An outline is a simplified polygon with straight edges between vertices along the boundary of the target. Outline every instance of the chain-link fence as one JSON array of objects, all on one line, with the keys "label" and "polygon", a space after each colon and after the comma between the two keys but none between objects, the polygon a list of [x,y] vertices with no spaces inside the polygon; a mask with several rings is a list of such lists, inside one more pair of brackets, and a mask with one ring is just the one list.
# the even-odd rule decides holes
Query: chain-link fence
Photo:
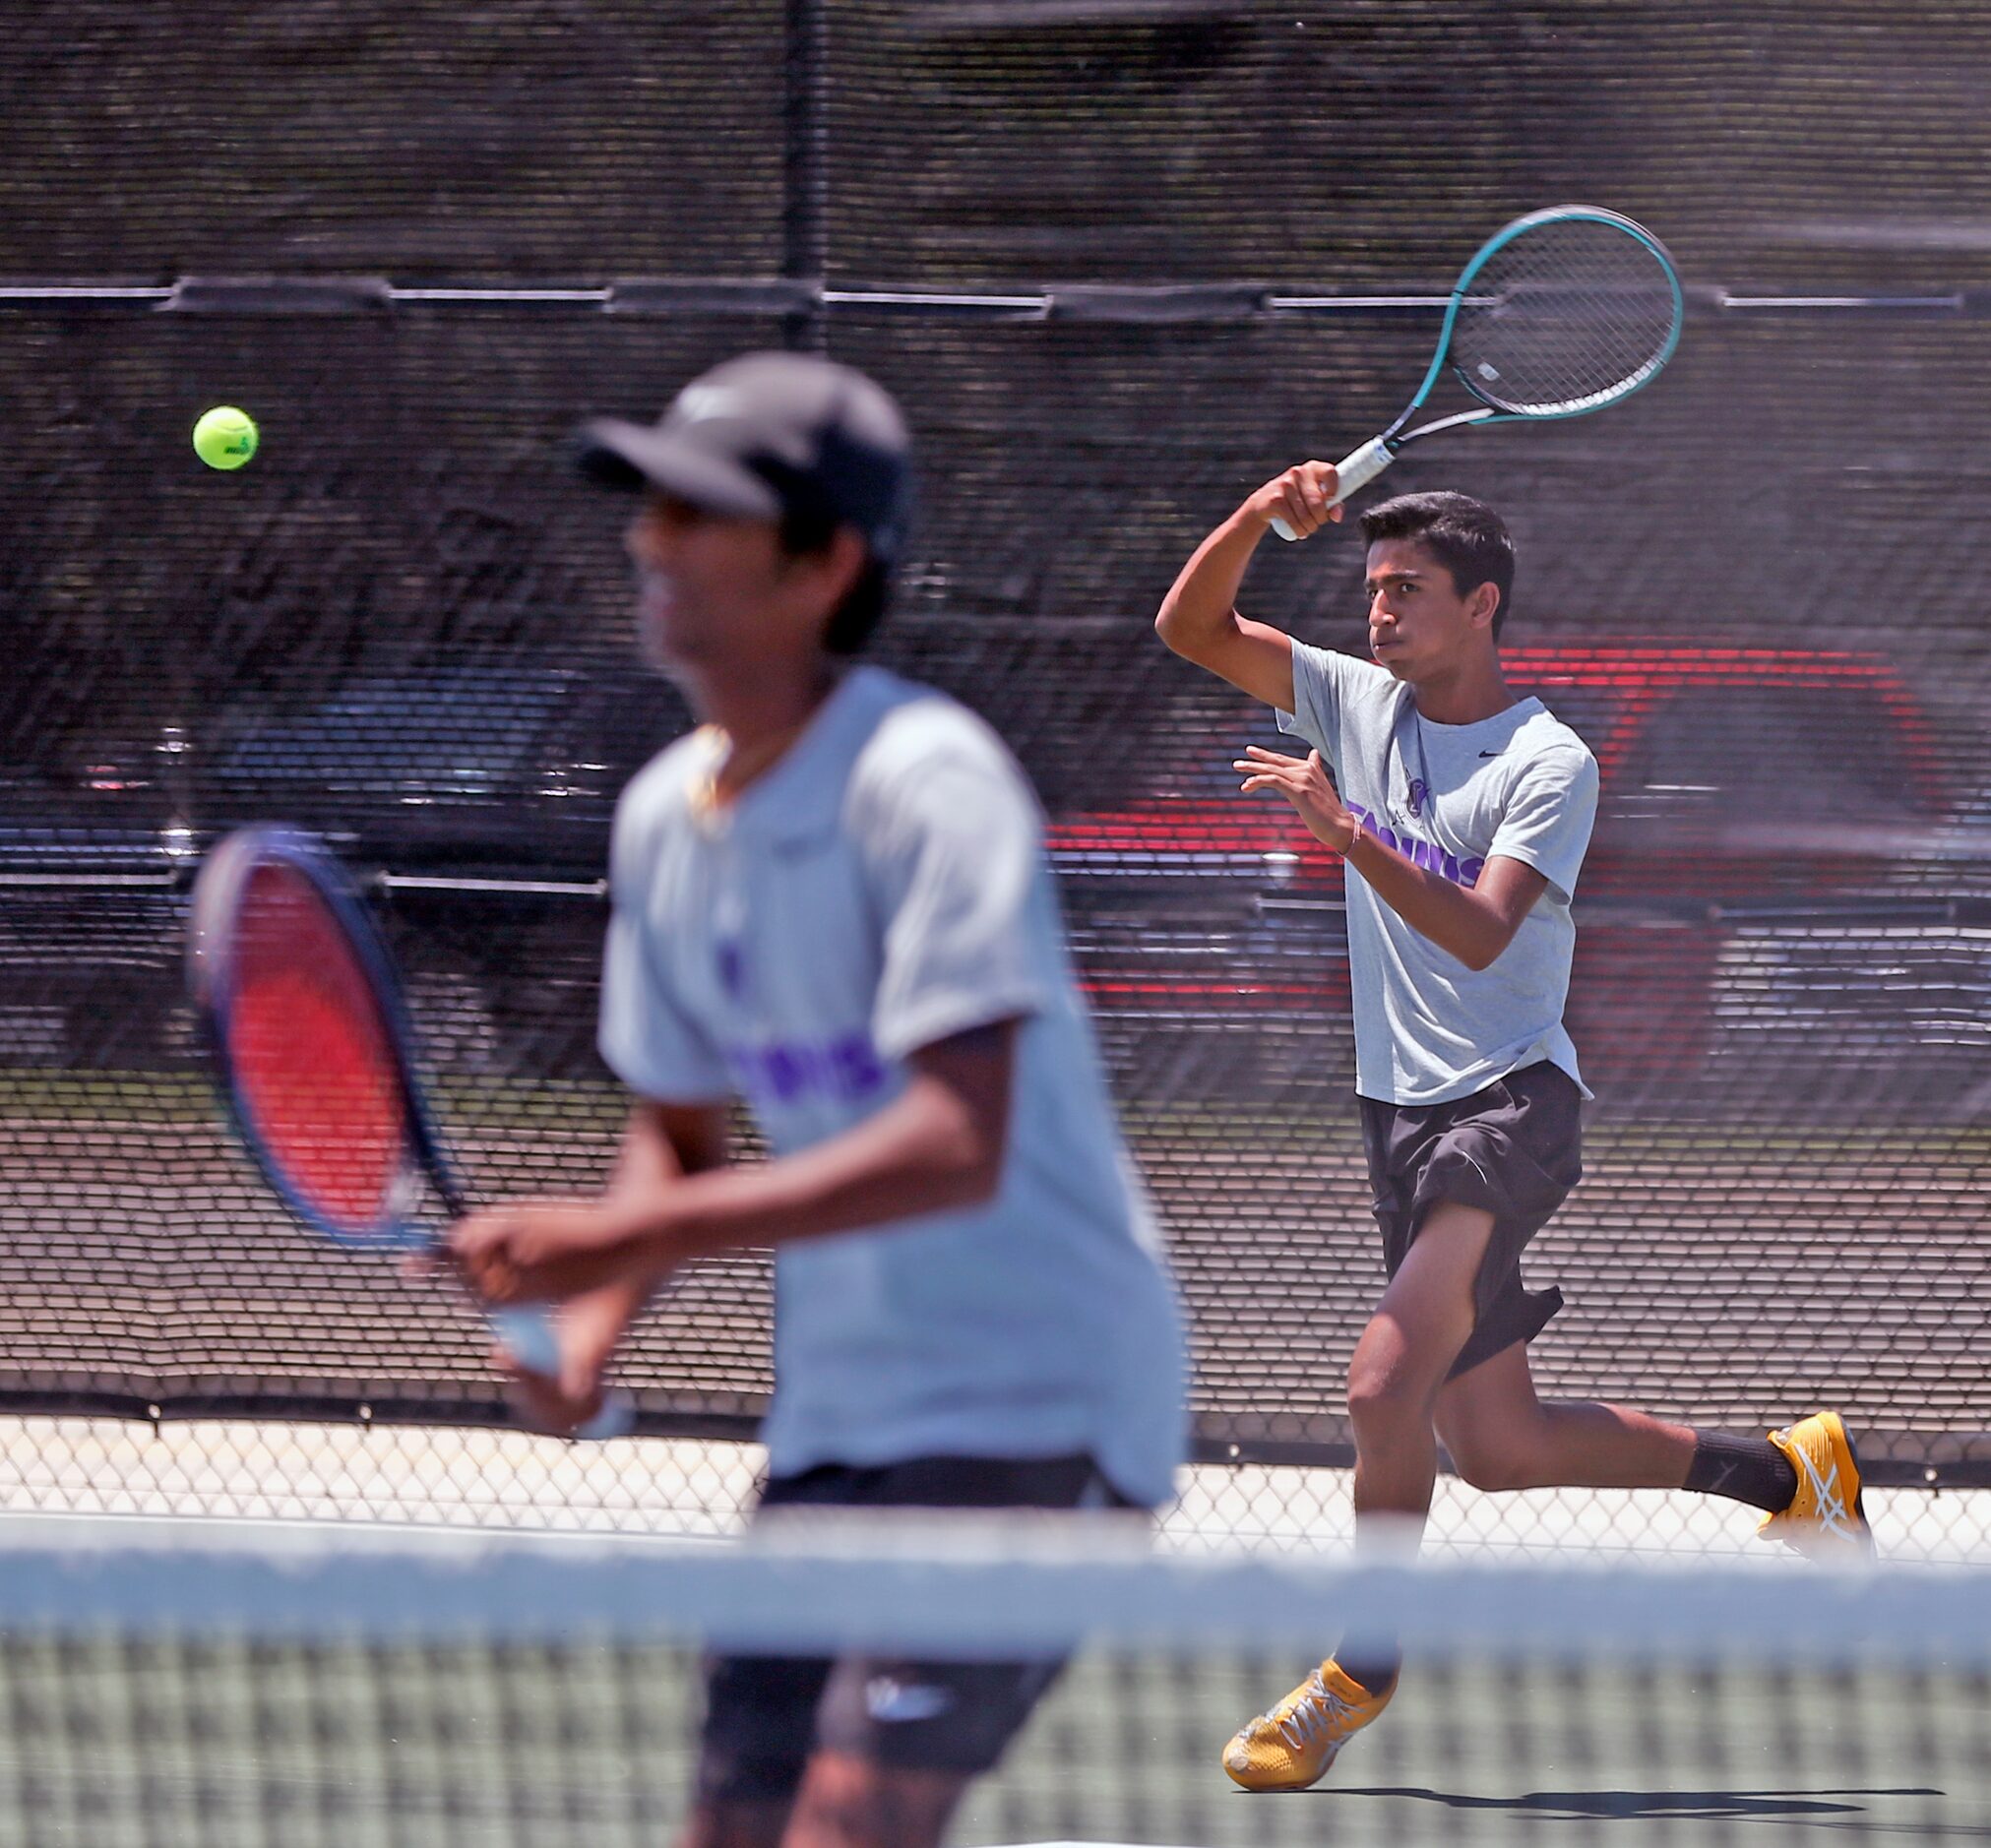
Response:
[{"label": "chain-link fence", "polygon": [[[975,704],[1012,739],[1044,795],[1074,941],[1135,1150],[1158,1199],[1196,1328],[1198,1454],[1178,1529],[1291,1540],[1344,1531],[1342,1365],[1381,1280],[1355,1135],[1338,865],[1280,816],[1230,795],[1225,766],[1267,718],[1164,653],[1148,623],[1181,557],[1259,479],[1379,428],[1422,370],[1450,273],[1504,216],[1574,195],[1636,213],[1673,245],[1691,287],[1686,340],[1661,384],[1604,418],[1411,451],[1391,481],[1480,492],[1507,513],[1522,550],[1509,672],[1586,733],[1604,767],[1603,813],[1582,894],[1572,1027],[1595,1087],[1584,1185],[1528,1257],[1572,1303],[1533,1350],[1543,1386],[1749,1430],[1830,1403],[1852,1423],[1901,1550],[1947,1554],[1986,1544],[1991,1404],[1984,1353],[1991,1130],[1991,654],[1981,607],[1991,317],[1971,214],[1988,129],[1969,92],[1991,26],[1949,8],[1733,7],[952,4],[660,7],[412,5],[249,9],[204,31],[26,13],[1,58],[1,391],[23,434],[0,478],[0,587],[13,644],[0,697],[0,1504],[707,1527],[737,1514],[769,1381],[765,1267],[754,1258],[701,1267],[648,1321],[624,1365],[645,1437],[586,1454],[510,1435],[476,1322],[443,1298],[292,1230],[226,1147],[194,1057],[176,970],[190,864],[216,832],[252,818],[317,827],[375,881],[450,1124],[480,1194],[587,1186],[603,1172],[623,1105],[591,1050],[606,824],[620,782],[686,720],[675,694],[635,666],[613,515],[563,474],[560,439],[583,410],[652,414],[690,373],[742,346],[813,342],[879,375],[908,407],[923,462],[920,524],[883,658]],[[1483,1502],[1447,1490],[1443,1535],[1725,1545],[1695,1508],[1641,1497]],[[1260,560],[1247,608],[1327,645],[1359,645],[1358,557],[1328,540]],[[266,448],[237,475],[201,470],[186,430],[215,401],[250,407]]]}]

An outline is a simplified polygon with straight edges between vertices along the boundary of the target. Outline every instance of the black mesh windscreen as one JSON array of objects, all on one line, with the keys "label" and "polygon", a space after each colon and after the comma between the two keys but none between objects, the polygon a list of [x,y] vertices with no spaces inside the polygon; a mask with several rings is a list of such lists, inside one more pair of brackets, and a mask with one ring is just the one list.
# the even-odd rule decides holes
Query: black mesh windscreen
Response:
[{"label": "black mesh windscreen", "polygon": [[[1043,792],[1071,933],[1135,1151],[1156,1195],[1196,1328],[1198,1437],[1211,1455],[1346,1456],[1341,1369],[1382,1281],[1356,1129],[1339,867],[1281,812],[1235,796],[1229,762],[1272,717],[1165,652],[1151,630],[1158,599],[1201,535],[1272,472],[1373,435],[1421,377],[1439,322],[1430,297],[1506,216],[1577,197],[1649,221],[1681,263],[1691,309],[1679,354],[1652,389],[1596,417],[1410,449],[1378,490],[1456,486],[1496,504],[1520,548],[1507,666],[1591,742],[1604,771],[1569,1020],[1592,1086],[1584,1184],[1525,1261],[1572,1304],[1533,1349],[1541,1385],[1749,1431],[1830,1403],[1893,1481],[1991,1473],[1991,1390],[1983,1361],[1991,1224],[1991,658],[1983,592],[1991,505],[1991,317],[1977,231],[1991,23],[1918,2],[1858,32],[1799,5],[1151,6],[1054,3],[316,7],[293,0],[190,31],[91,6],[28,18],[1,47],[1,388],[14,430],[0,493],[0,1403],[471,1422],[504,1416],[479,1324],[443,1295],[292,1230],[225,1141],[192,1045],[177,964],[191,862],[222,829],[256,819],[316,828],[379,889],[447,1120],[480,1197],[591,1187],[610,1159],[623,1102],[591,1051],[606,832],[617,789],[689,716],[635,654],[616,507],[570,476],[563,444],[582,413],[652,416],[690,375],[737,349],[807,339],[876,374],[906,406],[920,455],[919,519],[880,660],[957,693],[1001,727]],[[770,1387],[764,1263],[702,1265],[644,1326],[623,1371],[652,1433],[745,1431]],[[1361,648],[1360,544],[1341,532],[1260,555],[1242,606],[1318,644]],[[234,475],[201,468],[187,432],[218,401],[257,415],[263,451]],[[185,277],[389,279],[321,293],[165,289]]]},{"label": "black mesh windscreen", "polygon": [[0,70],[8,104],[0,134],[7,212],[0,226],[0,272],[11,277],[380,276],[415,279],[747,275],[779,268],[783,233],[784,11],[778,0],[586,0],[585,5],[504,0],[470,9],[443,0],[288,0],[214,14],[181,8],[10,9]]},{"label": "black mesh windscreen", "polygon": [[1974,9],[1919,1],[1857,17],[1791,0],[1685,4],[1444,0],[1280,6],[1274,0],[857,0],[830,8],[831,275],[862,285],[883,278],[1004,286],[1021,280],[1175,282],[1259,277],[1309,292],[1387,293],[1449,285],[1471,251],[1507,218],[1570,200],[1612,207],[1653,226],[1692,279],[1752,295],[1877,288],[1947,292],[1984,277],[1970,178],[1991,152],[1982,105],[1991,22]]}]

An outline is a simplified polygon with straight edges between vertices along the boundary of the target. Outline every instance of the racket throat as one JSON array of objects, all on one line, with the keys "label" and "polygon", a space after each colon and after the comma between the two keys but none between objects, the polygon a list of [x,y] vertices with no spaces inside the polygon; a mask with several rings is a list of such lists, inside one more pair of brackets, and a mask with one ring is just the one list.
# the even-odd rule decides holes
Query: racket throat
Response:
[{"label": "racket throat", "polygon": [[1519,420],[1511,413],[1506,413],[1489,406],[1455,413],[1422,426],[1397,442],[1394,447],[1400,448],[1403,442],[1450,430],[1490,423],[1502,423]]},{"label": "racket throat", "polygon": [[420,1172],[404,1157],[389,1180],[382,1201],[381,1224],[389,1242],[400,1243],[414,1225],[422,1203],[423,1183]]}]

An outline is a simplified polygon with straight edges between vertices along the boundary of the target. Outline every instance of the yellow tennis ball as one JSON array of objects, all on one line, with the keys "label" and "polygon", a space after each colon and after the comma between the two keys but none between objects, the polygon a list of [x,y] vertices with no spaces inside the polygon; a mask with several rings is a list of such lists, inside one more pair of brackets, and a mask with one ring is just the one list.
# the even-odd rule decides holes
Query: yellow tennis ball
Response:
[{"label": "yellow tennis ball", "polygon": [[200,460],[213,468],[230,470],[244,466],[256,453],[259,437],[257,424],[246,412],[236,407],[224,405],[210,409],[199,418],[193,429],[193,446]]}]

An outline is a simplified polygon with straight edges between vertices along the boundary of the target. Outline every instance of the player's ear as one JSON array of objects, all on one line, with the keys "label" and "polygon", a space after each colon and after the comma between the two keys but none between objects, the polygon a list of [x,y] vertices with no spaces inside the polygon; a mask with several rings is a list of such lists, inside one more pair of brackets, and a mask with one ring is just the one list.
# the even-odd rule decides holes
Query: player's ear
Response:
[{"label": "player's ear", "polygon": [[853,526],[843,524],[836,528],[825,546],[807,558],[808,564],[820,574],[825,607],[832,611],[839,609],[855,586],[865,568],[869,555],[865,537]]},{"label": "player's ear", "polygon": [[1477,585],[1468,601],[1469,618],[1475,627],[1492,628],[1499,611],[1502,592],[1497,585],[1489,581]]}]

